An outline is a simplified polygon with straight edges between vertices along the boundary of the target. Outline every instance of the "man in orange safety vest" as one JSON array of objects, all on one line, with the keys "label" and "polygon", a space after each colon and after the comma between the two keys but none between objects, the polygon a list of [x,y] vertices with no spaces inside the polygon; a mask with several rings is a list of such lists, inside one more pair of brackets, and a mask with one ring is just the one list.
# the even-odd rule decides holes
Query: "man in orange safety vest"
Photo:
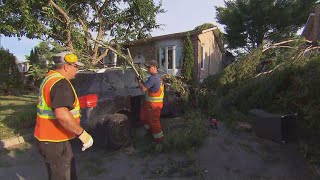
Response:
[{"label": "man in orange safety vest", "polygon": [[158,68],[158,63],[154,60],[149,60],[145,65],[151,75],[146,82],[142,82],[141,80],[138,80],[140,87],[142,91],[146,92],[145,99],[143,106],[141,109],[140,115],[140,119],[145,128],[152,133],[154,141],[158,143],[162,142],[164,138],[162,129],[160,121],[160,117],[161,111],[163,107],[164,89],[164,85],[162,81],[162,79],[158,73],[157,66]]},{"label": "man in orange safety vest", "polygon": [[78,61],[77,56],[70,52],[62,52],[53,57],[53,60],[55,64],[55,70],[50,70],[44,79],[40,87],[37,108],[36,124],[35,127],[34,135],[38,141],[37,145],[40,153],[43,157],[47,168],[49,180],[54,180],[70,179],[74,180],[77,179],[75,168],[75,163],[71,146],[69,140],[78,137],[83,143],[82,152],[93,145],[93,139],[80,125],[80,107],[78,98],[74,88],[69,80],[75,77],[78,67],[84,65]]}]

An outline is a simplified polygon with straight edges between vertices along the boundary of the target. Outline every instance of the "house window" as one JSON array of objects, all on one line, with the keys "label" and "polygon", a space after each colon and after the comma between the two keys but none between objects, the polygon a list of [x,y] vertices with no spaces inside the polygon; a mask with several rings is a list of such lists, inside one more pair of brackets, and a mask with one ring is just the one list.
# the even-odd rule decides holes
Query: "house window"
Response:
[{"label": "house window", "polygon": [[173,52],[173,47],[168,47],[168,54],[167,52],[168,58],[167,57],[168,61],[168,69],[173,69],[173,59],[174,61]]},{"label": "house window", "polygon": [[181,68],[181,48],[178,46],[167,46],[163,47],[160,47],[157,52],[157,57],[159,64],[160,68],[164,70],[168,70],[179,69]]},{"label": "house window", "polygon": [[166,52],[165,54],[165,48],[163,47],[161,47],[158,52],[158,58],[157,56],[158,60],[158,61],[160,65],[159,67],[162,69],[165,69],[166,66],[165,61],[165,56]]},{"label": "house window", "polygon": [[204,70],[204,65],[205,57],[205,53],[204,46],[201,46],[201,50],[202,54],[200,65],[201,66],[201,70]]}]

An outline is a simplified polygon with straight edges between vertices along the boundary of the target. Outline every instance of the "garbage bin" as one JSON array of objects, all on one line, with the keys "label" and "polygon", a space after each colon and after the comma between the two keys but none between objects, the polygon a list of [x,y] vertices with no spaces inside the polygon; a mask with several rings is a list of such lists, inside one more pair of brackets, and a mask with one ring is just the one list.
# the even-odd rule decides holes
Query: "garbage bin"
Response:
[{"label": "garbage bin", "polygon": [[249,115],[253,118],[255,122],[254,125],[254,130],[257,136],[275,141],[285,143],[295,141],[297,137],[297,127],[296,123],[297,118],[297,114],[289,114],[285,115],[273,114],[260,109],[253,109],[249,111]]}]

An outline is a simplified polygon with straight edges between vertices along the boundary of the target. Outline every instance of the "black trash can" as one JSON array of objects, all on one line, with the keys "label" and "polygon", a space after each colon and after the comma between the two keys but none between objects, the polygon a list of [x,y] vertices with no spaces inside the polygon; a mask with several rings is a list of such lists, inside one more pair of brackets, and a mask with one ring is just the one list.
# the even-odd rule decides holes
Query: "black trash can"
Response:
[{"label": "black trash can", "polygon": [[291,142],[295,141],[297,137],[297,114],[293,114],[283,115],[269,113],[263,110],[259,109],[253,109],[249,111],[249,115],[255,120],[254,130],[257,136],[268,139],[278,142],[284,143]]}]

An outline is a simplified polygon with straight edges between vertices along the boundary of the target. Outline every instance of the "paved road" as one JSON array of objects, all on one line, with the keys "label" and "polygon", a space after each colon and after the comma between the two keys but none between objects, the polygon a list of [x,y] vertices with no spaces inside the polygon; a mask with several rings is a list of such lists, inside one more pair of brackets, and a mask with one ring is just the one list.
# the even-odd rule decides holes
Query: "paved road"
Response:
[{"label": "paved road", "polygon": [[[297,151],[295,144],[280,144],[270,141],[261,139],[256,137],[250,133],[231,133],[220,126],[219,130],[209,130],[209,134],[203,147],[196,152],[187,155],[169,154],[164,154],[146,155],[140,154],[132,147],[116,151],[103,150],[99,148],[93,148],[88,151],[82,152],[79,151],[80,147],[76,144],[73,146],[77,149],[76,156],[78,176],[80,180],[129,179],[137,180],[146,179],[199,179],[246,180],[250,179],[257,180],[264,179],[273,180],[306,180],[316,180],[320,178],[313,176],[305,161]],[[32,143],[26,143],[13,150],[0,151],[0,179],[9,180],[40,180],[47,179],[46,170],[41,158]]]}]

